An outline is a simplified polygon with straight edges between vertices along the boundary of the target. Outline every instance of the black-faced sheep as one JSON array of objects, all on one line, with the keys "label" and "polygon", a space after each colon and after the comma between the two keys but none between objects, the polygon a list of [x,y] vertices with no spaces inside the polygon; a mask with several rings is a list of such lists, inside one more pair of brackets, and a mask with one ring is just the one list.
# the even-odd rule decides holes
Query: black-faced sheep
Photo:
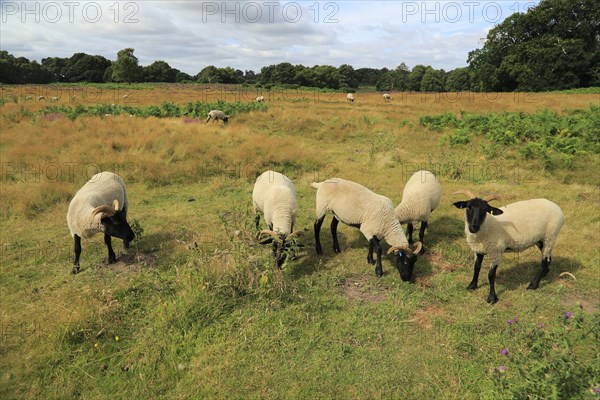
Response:
[{"label": "black-faced sheep", "polygon": [[384,196],[376,194],[358,183],[337,178],[333,178],[326,181],[310,184],[313,188],[317,189],[316,198],[316,220],[314,224],[316,252],[322,254],[320,239],[320,229],[327,212],[331,211],[334,217],[331,224],[334,250],[337,254],[341,251],[337,236],[337,226],[340,221],[347,225],[358,228],[369,242],[369,249],[367,257],[368,263],[373,264],[373,248],[377,253],[377,258],[375,272],[379,278],[383,275],[381,260],[382,251],[379,240],[383,239],[392,247],[388,250],[388,254],[393,252],[395,257],[395,265],[398,270],[403,281],[410,281],[421,243],[417,243],[411,248],[394,211],[394,207],[390,199]]},{"label": "black-faced sheep", "polygon": [[294,240],[302,232],[293,232],[293,230],[298,210],[296,199],[296,193],[294,185],[291,180],[282,174],[274,171],[269,170],[261,174],[257,179],[254,186],[252,195],[253,207],[256,214],[255,221],[256,229],[259,229],[260,216],[259,212],[263,212],[268,229],[260,232],[259,236],[266,234],[272,238],[273,242],[273,254],[278,268],[281,268],[287,256],[287,251]]},{"label": "black-faced sheep", "polygon": [[487,302],[493,304],[497,302],[498,298],[495,291],[495,282],[496,270],[504,252],[520,252],[534,245],[540,249],[542,254],[541,268],[529,285],[527,289],[537,289],[542,277],[548,273],[552,249],[564,222],[563,212],[559,206],[546,199],[536,199],[516,202],[500,208],[490,206],[487,202],[501,198],[497,193],[481,198],[476,197],[471,191],[462,190],[453,194],[464,194],[470,197],[468,201],[455,202],[454,206],[460,209],[466,209],[465,216],[465,230],[467,243],[475,253],[474,276],[467,289],[472,290],[477,288],[478,278],[484,255],[488,255],[490,259],[490,269],[488,275],[490,287]]},{"label": "black-faced sheep", "polygon": [[226,114],[222,111],[218,110],[211,110],[208,114],[206,121],[207,124],[210,120],[216,121],[221,120],[226,124],[228,123],[229,115]]},{"label": "black-faced sheep", "polygon": [[70,203],[67,214],[67,223],[74,241],[74,248],[75,258],[72,273],[76,274],[80,270],[81,238],[90,238],[100,232],[104,232],[104,241],[108,249],[108,263],[116,263],[116,256],[111,243],[111,237],[122,238],[126,249],[136,236],[127,221],[127,214],[128,204],[125,184],[119,176],[111,172],[103,172],[95,175],[76,193]]}]

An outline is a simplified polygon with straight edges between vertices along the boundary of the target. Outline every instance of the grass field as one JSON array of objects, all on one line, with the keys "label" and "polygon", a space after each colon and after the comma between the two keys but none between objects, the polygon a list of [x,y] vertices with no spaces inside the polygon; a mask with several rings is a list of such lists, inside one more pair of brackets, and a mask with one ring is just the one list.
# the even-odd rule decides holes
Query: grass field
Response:
[{"label": "grass field", "polygon": [[[525,93],[394,94],[394,101],[384,102],[379,93],[358,93],[350,104],[341,93],[278,91],[266,93],[266,109],[246,108],[257,92],[189,85],[157,85],[138,89],[48,86],[4,87],[0,109],[2,169],[0,398],[86,399],[113,398],[181,399],[186,398],[443,399],[598,398],[593,389],[600,389],[600,264],[600,233],[598,134],[599,94]],[[366,259],[368,244],[358,230],[341,225],[338,231],[342,253],[334,255],[327,217],[322,234],[324,256],[316,256],[312,231],[315,194],[309,183],[336,176],[357,181],[399,204],[405,181],[421,167],[436,173],[445,193],[426,234],[427,253],[417,261],[414,284],[401,282],[390,257],[383,260],[384,276],[378,280]],[[538,249],[505,255],[498,270],[496,288],[500,301],[492,307],[486,303],[488,286],[484,267],[478,291],[468,292],[473,259],[464,237],[463,213],[451,205],[463,197],[450,195],[462,187],[481,194],[499,191],[505,198],[496,205],[543,196],[561,205],[566,219],[547,275],[536,292],[525,290],[541,262]],[[71,276],[72,244],[65,218],[70,198],[94,174],[107,169],[120,174],[128,185],[129,219],[138,237],[127,252],[114,240],[118,263],[108,265],[101,235],[82,242],[81,274]],[[251,195],[254,178],[268,168],[283,172],[295,182],[300,210],[297,227],[306,230],[297,258],[276,271],[269,247],[256,244]],[[223,100],[238,110],[228,125],[205,123],[202,116],[167,117],[65,113],[64,107],[129,107],[137,109]],[[500,146],[498,138],[443,125],[436,130],[421,124],[424,116],[452,115],[459,119],[471,114],[499,115],[493,128],[511,136],[516,142]],[[502,130],[503,121],[521,120],[538,114],[532,125],[560,124],[548,134],[570,139],[566,153],[561,142],[543,142],[543,156],[536,152],[538,142]]]}]

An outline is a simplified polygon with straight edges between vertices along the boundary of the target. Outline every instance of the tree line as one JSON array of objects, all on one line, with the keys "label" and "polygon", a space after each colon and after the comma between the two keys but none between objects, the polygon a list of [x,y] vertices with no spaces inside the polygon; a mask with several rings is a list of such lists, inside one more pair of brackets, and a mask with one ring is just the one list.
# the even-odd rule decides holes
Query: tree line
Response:
[{"label": "tree line", "polygon": [[352,91],[361,86],[370,86],[382,91],[418,91],[433,92],[456,91],[534,91],[557,90],[581,87],[600,86],[600,3],[596,0],[543,0],[525,13],[515,13],[490,31],[482,48],[471,51],[468,56],[468,66],[447,71],[424,65],[416,65],[411,69],[403,62],[394,69],[356,68],[347,64],[336,67],[328,65],[303,66],[284,62],[263,67],[258,73],[251,70],[242,71],[231,67],[207,66],[193,76],[172,67],[165,61],[156,61],[146,66],[140,66],[132,48],[127,48],[118,52],[116,60],[112,61],[102,56],[77,53],[69,58],[49,57],[39,62],[22,57],[16,57],[6,51],[0,51],[0,82],[10,84],[68,82],[186,82],[259,85],[268,88],[274,85],[303,86]]}]

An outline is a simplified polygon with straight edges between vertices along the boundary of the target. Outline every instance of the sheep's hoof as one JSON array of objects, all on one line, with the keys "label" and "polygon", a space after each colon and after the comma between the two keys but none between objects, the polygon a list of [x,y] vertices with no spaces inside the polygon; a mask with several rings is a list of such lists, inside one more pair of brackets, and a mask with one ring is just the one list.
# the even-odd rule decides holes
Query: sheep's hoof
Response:
[{"label": "sheep's hoof", "polygon": [[376,267],[375,272],[376,276],[379,278],[381,278],[383,275],[383,270],[381,269],[377,269]]},{"label": "sheep's hoof", "polygon": [[375,263],[374,259],[373,258],[369,258],[368,256],[367,260],[368,264],[370,264],[374,265]]},{"label": "sheep's hoof", "polygon": [[425,247],[423,246],[419,252],[419,253],[417,254],[422,255],[425,253]]},{"label": "sheep's hoof", "polygon": [[131,242],[127,241],[122,242],[124,243],[124,247],[125,249],[129,249],[130,245],[130,243]]},{"label": "sheep's hoof", "polygon": [[79,273],[80,271],[80,266],[74,266],[72,269],[71,274],[75,275]]},{"label": "sheep's hoof", "polygon": [[334,252],[337,253],[341,253],[341,249],[338,248],[334,248]]},{"label": "sheep's hoof", "polygon": [[530,290],[536,290],[539,286],[539,284],[535,285],[532,281],[528,286],[527,289]]},{"label": "sheep's hoof", "polygon": [[114,256],[110,257],[108,259],[108,264],[113,264],[117,262],[116,257]]},{"label": "sheep's hoof", "polygon": [[477,284],[474,284],[472,283],[465,289],[469,290],[473,290],[477,289]]},{"label": "sheep's hoof", "polygon": [[492,304],[492,305],[498,302],[498,298],[496,294],[490,294],[487,299],[487,303]]}]

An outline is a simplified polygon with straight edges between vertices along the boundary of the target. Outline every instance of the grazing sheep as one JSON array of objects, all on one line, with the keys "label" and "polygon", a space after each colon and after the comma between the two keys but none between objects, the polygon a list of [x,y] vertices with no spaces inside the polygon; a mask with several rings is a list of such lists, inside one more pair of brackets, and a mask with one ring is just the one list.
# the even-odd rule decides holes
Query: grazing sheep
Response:
[{"label": "grazing sheep", "polygon": [[354,95],[352,93],[348,93],[346,99],[347,97],[347,101],[354,102],[355,98],[354,100]]},{"label": "grazing sheep", "polygon": [[129,94],[126,94],[121,97],[124,99],[124,100],[128,98],[129,96]]},{"label": "grazing sheep", "polygon": [[488,276],[490,287],[487,303],[493,304],[497,302],[498,298],[495,291],[495,282],[496,270],[504,252],[520,252],[534,245],[538,246],[542,254],[541,268],[529,285],[527,289],[537,289],[542,277],[548,273],[552,249],[564,222],[563,212],[559,206],[546,199],[536,199],[516,202],[500,208],[491,207],[487,202],[501,198],[497,193],[478,199],[471,191],[462,190],[452,194],[464,194],[469,197],[469,201],[460,201],[452,204],[459,209],[466,209],[465,218],[465,230],[467,243],[475,253],[474,276],[467,289],[472,290],[477,289],[478,277],[484,255],[489,255],[491,262]]},{"label": "grazing sheep", "polygon": [[286,252],[295,237],[302,232],[292,232],[295,222],[298,209],[296,199],[296,193],[294,185],[290,179],[280,173],[269,170],[261,174],[257,179],[254,186],[252,195],[253,207],[256,214],[255,221],[256,229],[259,229],[260,216],[259,212],[263,212],[266,223],[269,229],[260,232],[259,236],[265,234],[271,236],[273,243],[273,254],[275,258],[277,267],[280,269],[286,258]]},{"label": "grazing sheep", "polygon": [[60,99],[58,97],[54,96],[54,98],[53,96],[51,100],[54,102],[56,102]]},{"label": "grazing sheep", "polygon": [[383,275],[381,260],[382,249],[379,243],[382,238],[391,246],[387,253],[394,253],[396,266],[403,281],[410,281],[421,243],[416,243],[411,249],[399,222],[394,213],[394,208],[391,200],[384,196],[375,193],[357,183],[337,178],[333,178],[323,182],[310,184],[313,188],[317,189],[316,198],[316,220],[314,224],[316,248],[317,254],[322,254],[320,239],[320,229],[327,212],[331,211],[334,217],[331,224],[334,250],[337,254],[341,251],[337,236],[337,226],[340,221],[347,225],[359,228],[369,243],[369,247],[367,259],[368,263],[373,264],[373,249],[376,248],[377,258],[375,272],[379,278]]},{"label": "grazing sheep", "polygon": [[223,112],[219,110],[211,110],[208,114],[208,118],[206,119],[206,123],[208,123],[212,118],[214,123],[215,120],[216,121],[221,120],[226,124],[228,123],[229,115],[227,115]]},{"label": "grazing sheep", "polygon": [[[409,243],[412,243],[413,225],[420,221],[419,240],[423,245],[425,229],[428,227],[428,221],[431,214],[438,206],[440,202],[442,194],[442,190],[441,186],[434,175],[430,172],[425,170],[421,170],[414,173],[405,185],[401,203],[396,207],[395,212],[401,224],[407,223],[407,234]],[[420,253],[425,251],[423,246]]]},{"label": "grazing sheep", "polygon": [[256,98],[256,102],[264,102],[264,96],[259,96],[257,97]]},{"label": "grazing sheep", "polygon": [[45,100],[45,96],[39,96],[38,99],[38,101]]},{"label": "grazing sheep", "polygon": [[111,245],[111,236],[123,239],[125,248],[129,248],[129,243],[136,237],[126,219],[128,206],[125,184],[119,176],[111,172],[102,172],[93,176],[75,195],[69,205],[67,216],[67,223],[74,241],[74,248],[75,258],[72,273],[76,274],[80,271],[81,238],[90,238],[99,232],[104,232],[104,241],[108,249],[108,263],[116,263],[116,256]]},{"label": "grazing sheep", "polygon": [[383,93],[383,98],[385,101],[389,101],[393,99],[391,95],[387,93],[385,93],[384,95]]}]

